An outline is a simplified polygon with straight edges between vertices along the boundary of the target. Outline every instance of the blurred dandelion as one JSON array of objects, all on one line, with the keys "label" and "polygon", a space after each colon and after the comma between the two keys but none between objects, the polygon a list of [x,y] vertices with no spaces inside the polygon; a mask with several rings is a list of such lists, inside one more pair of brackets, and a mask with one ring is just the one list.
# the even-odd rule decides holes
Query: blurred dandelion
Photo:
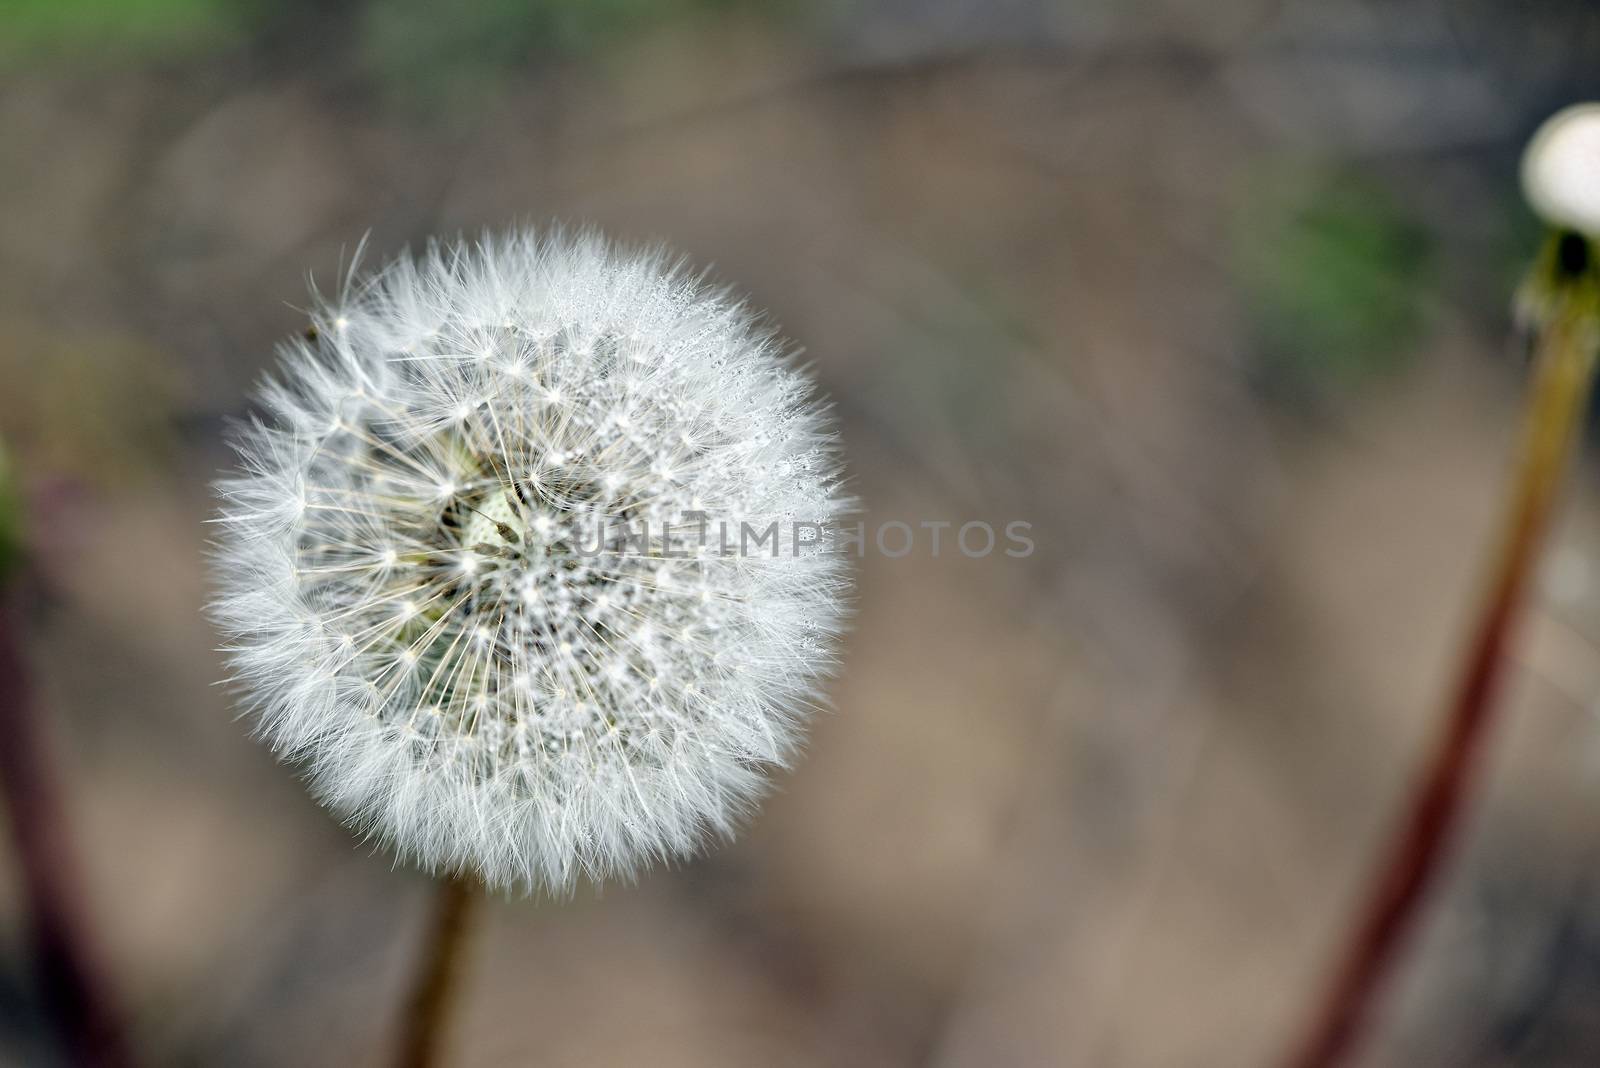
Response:
[{"label": "blurred dandelion", "polygon": [[1535,359],[1519,460],[1498,549],[1489,569],[1486,594],[1467,645],[1437,745],[1414,783],[1410,804],[1379,868],[1311,1025],[1286,1062],[1293,1068],[1331,1068],[1348,1060],[1358,1047],[1384,983],[1435,879],[1472,793],[1510,658],[1512,643],[1593,390],[1600,335],[1600,106],[1589,104],[1569,107],[1544,122],[1524,153],[1522,175],[1525,197],[1552,229],[1516,296],[1516,314],[1535,338]]},{"label": "blurred dandelion", "polygon": [[1531,141],[1522,162],[1522,181],[1529,204],[1550,224],[1570,228],[1593,238],[1600,233],[1600,141],[1600,104],[1576,104],[1563,110],[1546,122]]},{"label": "blurred dandelion", "polygon": [[704,545],[684,515],[728,516],[764,526],[829,522],[847,508],[830,421],[788,348],[735,300],[658,252],[624,253],[597,236],[540,236],[526,230],[401,259],[318,307],[307,335],[284,346],[282,375],[262,389],[269,415],[236,435],[241,471],[221,481],[214,613],[227,635],[231,665],[265,739],[284,756],[305,762],[314,793],[355,825],[435,870],[476,876],[490,887],[563,890],[580,877],[628,876],[650,861],[689,855],[711,834],[727,834],[762,792],[766,769],[790,758],[833,660],[847,580],[840,557],[806,550],[742,556]]}]

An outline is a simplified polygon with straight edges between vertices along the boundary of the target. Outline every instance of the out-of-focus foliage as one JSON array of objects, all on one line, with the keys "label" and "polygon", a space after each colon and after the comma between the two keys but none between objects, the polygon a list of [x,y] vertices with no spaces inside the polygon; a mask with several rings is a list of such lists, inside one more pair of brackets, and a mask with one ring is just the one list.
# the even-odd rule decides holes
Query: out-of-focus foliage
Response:
[{"label": "out-of-focus foliage", "polygon": [[1400,366],[1423,324],[1423,297],[1431,279],[1433,258],[1430,236],[1422,224],[1405,213],[1377,182],[1359,174],[1293,167],[1267,174],[1249,189],[1238,230],[1235,271],[1256,337],[1263,379],[1298,389],[1317,389],[1355,385]]},{"label": "out-of-focus foliage", "polygon": [[769,10],[788,5],[788,0],[470,0],[443,8],[429,0],[396,0],[368,4],[361,19],[361,48],[368,70],[386,96],[413,107],[442,111],[484,98],[514,69],[536,55],[577,55],[595,51],[635,32],[696,15],[712,15],[739,10]]},{"label": "out-of-focus foliage", "polygon": [[70,52],[91,49],[100,55],[105,48],[127,55],[156,55],[214,45],[239,31],[249,6],[248,0],[5,0],[0,6],[0,65],[12,63],[46,50]]},{"label": "out-of-focus foliage", "polygon": [[[630,34],[698,15],[713,17],[738,10],[761,12],[793,7],[792,0],[471,0],[443,5],[424,0],[373,0],[348,6],[366,68],[387,98],[434,111],[481,100],[507,73],[537,55],[578,55],[592,52]],[[285,5],[263,0],[5,0],[0,5],[0,66],[46,53],[151,57],[196,51],[243,38],[263,20],[282,15]]]}]

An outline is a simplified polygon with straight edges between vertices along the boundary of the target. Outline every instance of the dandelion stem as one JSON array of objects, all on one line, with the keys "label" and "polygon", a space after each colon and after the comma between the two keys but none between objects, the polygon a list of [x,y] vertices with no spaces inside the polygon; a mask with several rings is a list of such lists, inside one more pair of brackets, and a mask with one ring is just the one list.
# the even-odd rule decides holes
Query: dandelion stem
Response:
[{"label": "dandelion stem", "polygon": [[430,1068],[437,1063],[454,1006],[471,926],[471,916],[479,896],[474,885],[459,876],[441,881],[437,890],[431,927],[419,958],[402,1027],[397,1066],[401,1068]]},{"label": "dandelion stem", "polygon": [[1592,389],[1595,369],[1595,317],[1591,302],[1572,297],[1557,304],[1540,330],[1515,486],[1486,598],[1474,626],[1440,738],[1417,782],[1409,807],[1375,879],[1314,1024],[1286,1063],[1291,1068],[1332,1068],[1355,1049],[1386,978],[1415,920],[1426,891],[1439,874],[1450,840],[1464,813],[1508,660],[1507,651],[1573,449],[1573,444]]},{"label": "dandelion stem", "polygon": [[0,583],[0,793],[21,874],[28,928],[27,934],[43,1010],[55,1026],[69,1063],[86,1068],[119,1068],[130,1063],[127,1047],[93,956],[79,909],[57,784],[50,774],[45,742],[32,701],[16,608]]}]

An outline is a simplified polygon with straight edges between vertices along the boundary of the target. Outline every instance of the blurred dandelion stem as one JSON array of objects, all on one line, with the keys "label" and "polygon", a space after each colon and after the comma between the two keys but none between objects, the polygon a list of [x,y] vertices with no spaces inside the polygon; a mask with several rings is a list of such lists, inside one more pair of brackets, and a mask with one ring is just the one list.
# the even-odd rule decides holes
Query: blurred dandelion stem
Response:
[{"label": "blurred dandelion stem", "polygon": [[58,784],[52,776],[45,737],[32,700],[16,597],[9,595],[4,575],[0,575],[0,792],[21,877],[29,945],[36,973],[41,1008],[56,1028],[67,1063],[88,1068],[117,1068],[132,1062],[95,958],[80,909]]},{"label": "blurred dandelion stem", "polygon": [[1427,891],[1443,864],[1451,838],[1465,811],[1509,657],[1509,646],[1592,392],[1600,333],[1600,288],[1590,243],[1575,233],[1554,235],[1522,295],[1537,332],[1534,373],[1514,486],[1497,555],[1493,559],[1487,595],[1473,626],[1442,733],[1418,778],[1406,812],[1366,898],[1313,1024],[1286,1064],[1291,1068],[1333,1068],[1354,1050]]},{"label": "blurred dandelion stem", "polygon": [[437,1064],[458,994],[466,953],[466,943],[472,928],[472,915],[478,905],[480,895],[475,885],[458,875],[441,881],[436,889],[432,921],[419,957],[404,1017],[397,1060],[398,1068],[429,1068]]}]

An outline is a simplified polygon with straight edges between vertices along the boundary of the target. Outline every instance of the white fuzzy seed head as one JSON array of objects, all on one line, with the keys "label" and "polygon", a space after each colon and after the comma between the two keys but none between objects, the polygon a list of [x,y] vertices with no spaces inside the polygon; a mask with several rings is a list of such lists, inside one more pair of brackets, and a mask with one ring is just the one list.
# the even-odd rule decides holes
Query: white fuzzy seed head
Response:
[{"label": "white fuzzy seed head", "polygon": [[1568,106],[1544,122],[1525,151],[1522,164],[1522,180],[1525,194],[1531,206],[1549,224],[1578,231],[1590,237],[1600,237],[1600,104],[1591,103]]},{"label": "white fuzzy seed head", "polygon": [[[848,582],[841,556],[800,550],[793,524],[831,523],[847,510],[833,436],[809,380],[740,304],[655,253],[623,253],[596,237],[544,237],[523,231],[396,261],[316,313],[315,335],[284,346],[282,376],[262,389],[270,416],[237,435],[241,471],[222,481],[215,616],[227,635],[231,666],[267,741],[306,766],[315,794],[352,822],[435,870],[475,873],[493,888],[569,888],[576,877],[629,876],[647,861],[689,855],[711,834],[727,834],[761,793],[767,767],[790,757],[832,662]],[[716,522],[779,524],[782,552],[719,552]],[[708,516],[710,546],[697,552],[701,525],[685,513]]]}]

